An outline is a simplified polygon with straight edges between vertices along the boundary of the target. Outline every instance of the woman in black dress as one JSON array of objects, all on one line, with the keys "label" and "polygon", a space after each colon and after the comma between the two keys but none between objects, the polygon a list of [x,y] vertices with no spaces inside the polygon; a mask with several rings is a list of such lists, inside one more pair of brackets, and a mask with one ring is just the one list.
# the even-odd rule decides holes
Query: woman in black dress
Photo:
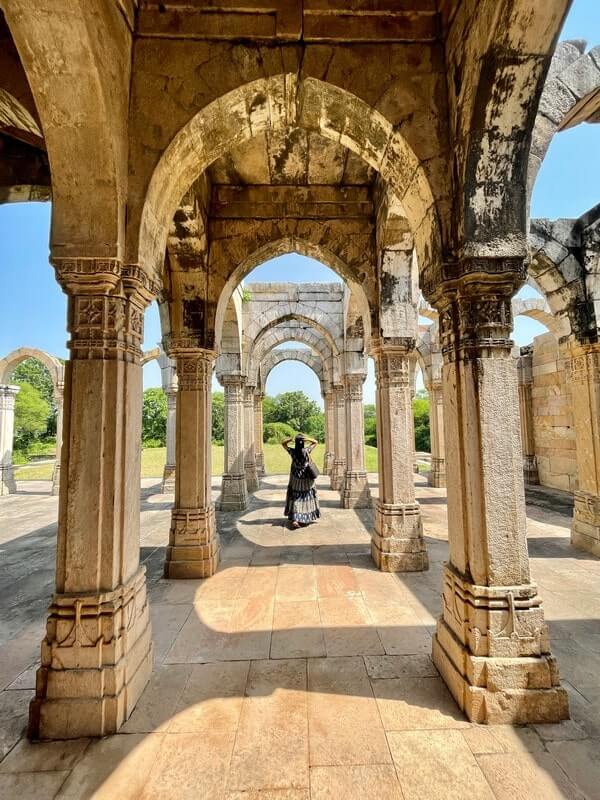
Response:
[{"label": "woman in black dress", "polygon": [[320,517],[319,503],[314,485],[315,479],[307,469],[310,459],[310,454],[317,445],[317,441],[299,434],[295,437],[294,448],[288,447],[291,437],[283,441],[282,445],[292,458],[289,480],[286,497],[285,514],[294,529],[315,521]]}]

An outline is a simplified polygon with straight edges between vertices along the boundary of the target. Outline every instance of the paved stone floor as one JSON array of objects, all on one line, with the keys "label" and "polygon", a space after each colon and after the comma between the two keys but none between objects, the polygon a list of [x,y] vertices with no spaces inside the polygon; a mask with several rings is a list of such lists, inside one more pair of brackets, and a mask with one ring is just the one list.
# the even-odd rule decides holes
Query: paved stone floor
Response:
[{"label": "paved stone floor", "polygon": [[439,609],[440,568],[447,552],[445,491],[428,488],[417,478],[431,562],[429,573],[398,576],[376,572],[368,556],[371,513],[340,510],[336,496],[320,478],[323,518],[318,525],[293,533],[282,524],[285,477],[267,477],[245,515],[219,515],[223,556],[219,574],[205,581],[164,581],[161,574],[172,497],[156,494],[156,483],[142,482],[142,557],[147,565],[155,644],[155,675],[121,734],[102,740],[29,744],[23,734],[54,567],[56,498],[31,493],[47,487],[21,484],[27,492],[0,500],[0,800],[103,799],[319,800],[342,799],[406,800],[600,798],[600,561],[571,549],[564,501],[553,505],[546,494],[528,506],[530,551],[534,576],[540,586],[561,671],[571,698],[572,720],[563,724],[515,728],[473,726],[462,717],[429,659],[432,629]]}]

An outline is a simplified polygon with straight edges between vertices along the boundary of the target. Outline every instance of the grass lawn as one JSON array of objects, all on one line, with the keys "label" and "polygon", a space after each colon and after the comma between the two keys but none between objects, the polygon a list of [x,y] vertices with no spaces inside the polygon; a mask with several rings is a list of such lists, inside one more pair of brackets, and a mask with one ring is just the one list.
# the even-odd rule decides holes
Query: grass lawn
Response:
[{"label": "grass lawn", "polygon": [[[154,477],[161,478],[166,458],[166,448],[151,448],[142,450],[142,458],[141,477],[145,478]],[[290,461],[289,457],[280,445],[265,444],[264,448],[266,472],[272,474],[284,474],[289,471]],[[53,463],[21,466],[15,469],[16,480],[52,480]],[[212,445],[212,475],[221,475],[223,471],[224,457],[224,450],[222,446]],[[365,445],[366,468],[368,472],[377,472],[377,448]],[[316,449],[314,457],[319,469],[323,468],[324,444],[319,444]]]}]

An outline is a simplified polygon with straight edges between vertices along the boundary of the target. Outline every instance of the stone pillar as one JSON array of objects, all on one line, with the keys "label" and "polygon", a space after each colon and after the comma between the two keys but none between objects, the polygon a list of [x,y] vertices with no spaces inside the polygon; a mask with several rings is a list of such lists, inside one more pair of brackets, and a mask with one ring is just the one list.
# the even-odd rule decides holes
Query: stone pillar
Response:
[{"label": "stone pillar", "polygon": [[344,482],[342,490],[342,508],[362,508],[371,506],[371,498],[367,478],[364,456],[364,423],[363,400],[363,384],[365,376],[361,374],[347,374],[344,378],[346,417],[346,468]]},{"label": "stone pillar", "polygon": [[115,259],[54,259],[58,280],[69,296],[68,319],[70,358],[65,367],[62,473],[59,500],[56,576],[56,590],[51,603],[36,682],[36,695],[30,706],[29,735],[33,738],[61,739],[114,734],[131,713],[150,676],[152,663],[152,640],[146,593],[145,568],[139,564],[140,536],[139,526],[142,388],[141,348],[144,308],[158,289],[135,267],[124,267]]},{"label": "stone pillar", "polygon": [[55,388],[54,397],[57,409],[56,424],[56,444],[55,463],[53,468],[52,481],[52,487],[51,491],[52,495],[58,495],[60,487],[60,474],[63,428],[63,423],[64,387],[62,383]]},{"label": "stone pillar", "polygon": [[524,480],[526,484],[539,485],[539,479],[535,447],[533,420],[532,389],[533,383],[532,363],[533,350],[530,346],[521,348],[521,354],[518,360],[518,386],[522,452],[523,456],[523,468]]},{"label": "stone pillar", "polygon": [[16,486],[12,461],[14,430],[14,417],[15,399],[20,387],[11,385],[0,385],[0,496],[16,492]]},{"label": "stone pillar", "polygon": [[175,358],[178,382],[176,417],[176,460],[175,497],[164,572],[166,578],[203,578],[211,576],[216,571],[219,557],[219,539],[216,530],[211,488],[212,369],[216,354],[211,350],[188,346],[186,341],[179,343],[174,336],[171,342],[169,355]]},{"label": "stone pillar", "polygon": [[379,497],[375,506],[375,527],[372,538],[372,558],[380,570],[393,572],[428,570],[428,557],[424,541],[420,508],[415,498],[413,471],[413,457],[414,453],[409,358],[415,343],[413,339],[406,339],[404,344],[375,341],[372,354],[375,360],[379,489]]},{"label": "stone pillar", "polygon": [[259,483],[255,455],[255,444],[254,437],[255,433],[254,414],[254,398],[255,386],[250,385],[246,385],[244,393],[244,428],[245,448],[244,463],[246,478],[246,483],[248,492],[253,492],[258,489]]},{"label": "stone pillar", "polygon": [[161,487],[161,493],[170,493],[175,491],[176,473],[176,441],[177,397],[177,389],[166,391],[167,409],[166,438],[166,463],[163,472],[163,477]]},{"label": "stone pillar", "polygon": [[571,357],[567,364],[567,375],[570,384],[576,441],[576,449],[578,476],[578,488],[574,495],[574,515],[571,533],[571,543],[578,548],[600,557],[600,343],[586,345],[574,344],[571,348]]},{"label": "stone pillar", "polygon": [[511,297],[526,275],[520,258],[477,258],[450,265],[445,269],[456,277],[432,285],[429,298],[439,311],[443,360],[442,379],[443,383],[447,469],[449,560],[444,568],[442,613],[433,641],[433,660],[458,703],[471,721],[482,723],[532,723],[555,722],[568,717],[567,692],[560,687],[557,664],[549,651],[549,640],[540,596],[531,580],[527,548],[524,491],[520,439],[516,364],[511,352]]},{"label": "stone pillar", "polygon": [[257,474],[258,477],[265,475],[264,453],[263,446],[263,404],[264,395],[259,392],[255,392],[254,397],[254,431],[255,459]]},{"label": "stone pillar", "polygon": [[431,469],[428,476],[428,484],[433,487],[442,488],[446,486],[445,448],[444,437],[443,391],[441,383],[432,383],[429,388],[429,411],[431,446]]},{"label": "stone pillar", "polygon": [[335,455],[330,476],[330,488],[341,491],[344,483],[346,464],[346,419],[344,385],[334,385],[332,389],[334,412],[334,447]]},{"label": "stone pillar", "polygon": [[167,404],[166,445],[166,459],[161,486],[161,493],[171,493],[175,491],[176,458],[176,427],[177,385],[176,363],[161,349],[158,359],[158,363],[161,370],[161,381],[163,390],[166,396]]},{"label": "stone pillar", "polygon": [[324,406],[325,430],[325,450],[323,468],[323,474],[327,475],[331,475],[335,458],[334,446],[335,432],[335,411],[334,396],[331,389],[327,389],[323,394]]},{"label": "stone pillar", "polygon": [[225,442],[224,465],[225,470],[223,476],[220,503],[221,510],[241,510],[247,508],[248,500],[244,460],[245,456],[244,441],[244,416],[245,412],[244,399],[244,377],[237,375],[221,375],[221,382],[224,388],[224,434]]}]

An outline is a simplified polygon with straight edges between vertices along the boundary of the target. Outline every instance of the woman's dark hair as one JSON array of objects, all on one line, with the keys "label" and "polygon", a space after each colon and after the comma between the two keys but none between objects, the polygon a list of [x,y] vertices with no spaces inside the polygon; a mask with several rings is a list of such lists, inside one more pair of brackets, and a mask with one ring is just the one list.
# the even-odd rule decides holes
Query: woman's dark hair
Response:
[{"label": "woman's dark hair", "polygon": [[294,454],[294,458],[299,461],[303,461],[308,460],[308,454],[306,450],[304,437],[301,435],[297,435],[295,438]]}]

